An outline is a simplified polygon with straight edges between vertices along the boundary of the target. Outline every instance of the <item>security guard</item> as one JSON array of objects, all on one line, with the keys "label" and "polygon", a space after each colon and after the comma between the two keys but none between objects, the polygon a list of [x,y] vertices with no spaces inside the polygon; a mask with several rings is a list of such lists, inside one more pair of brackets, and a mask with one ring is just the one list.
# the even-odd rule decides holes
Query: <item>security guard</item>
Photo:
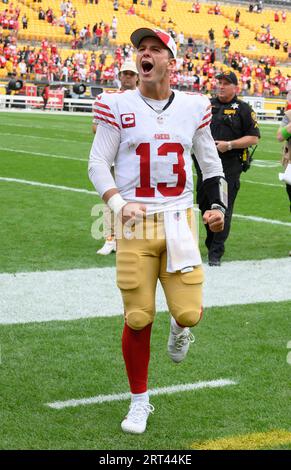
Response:
[{"label": "security guard", "polygon": [[[255,114],[250,106],[246,103],[238,99],[236,95],[238,83],[235,72],[227,71],[217,75],[218,83],[218,90],[217,97],[211,99],[212,107],[212,118],[211,129],[212,135],[216,143],[217,149],[222,162],[225,178],[228,184],[228,206],[226,210],[224,230],[222,232],[212,233],[206,224],[207,235],[205,243],[208,249],[208,262],[210,266],[220,266],[222,257],[225,250],[225,242],[230,232],[231,220],[235,201],[240,185],[240,175],[244,169],[243,156],[247,151],[248,147],[257,144],[260,137],[260,134]],[[195,158],[194,161],[198,176],[196,188],[197,188],[197,201],[202,214],[209,208],[209,202],[205,193],[200,169]]]}]

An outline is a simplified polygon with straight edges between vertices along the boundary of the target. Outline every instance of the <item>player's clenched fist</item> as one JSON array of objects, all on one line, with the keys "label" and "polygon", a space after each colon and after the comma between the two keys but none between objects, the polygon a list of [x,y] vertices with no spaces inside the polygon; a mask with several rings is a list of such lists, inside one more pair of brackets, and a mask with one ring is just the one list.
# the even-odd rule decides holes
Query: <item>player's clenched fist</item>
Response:
[{"label": "player's clenched fist", "polygon": [[143,219],[143,218],[146,213],[146,206],[143,204],[139,203],[129,202],[123,207],[121,212],[122,218],[122,223],[124,224],[130,220],[136,223]]},{"label": "player's clenched fist", "polygon": [[212,232],[219,232],[223,230],[224,226],[224,215],[220,210],[214,209],[212,210],[208,210],[204,213],[203,217],[203,221],[205,225],[208,224],[209,228]]}]

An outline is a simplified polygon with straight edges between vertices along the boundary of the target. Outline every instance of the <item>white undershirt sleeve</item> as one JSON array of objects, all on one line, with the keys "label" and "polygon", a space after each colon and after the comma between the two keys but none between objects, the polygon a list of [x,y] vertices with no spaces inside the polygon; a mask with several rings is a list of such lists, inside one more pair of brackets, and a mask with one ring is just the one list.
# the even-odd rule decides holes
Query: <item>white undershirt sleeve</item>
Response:
[{"label": "white undershirt sleeve", "polygon": [[219,157],[218,153],[213,137],[212,137],[209,125],[197,130],[194,135],[193,140],[193,145],[192,150],[197,160],[203,176],[203,181],[209,178],[216,176],[224,176],[224,174],[221,160]]},{"label": "white undershirt sleeve", "polygon": [[110,170],[117,154],[120,143],[120,132],[112,127],[112,129],[99,123],[97,129],[91,149],[90,154],[88,171],[89,177],[99,195],[102,197],[105,192],[113,188],[117,188],[114,179],[111,174]]}]

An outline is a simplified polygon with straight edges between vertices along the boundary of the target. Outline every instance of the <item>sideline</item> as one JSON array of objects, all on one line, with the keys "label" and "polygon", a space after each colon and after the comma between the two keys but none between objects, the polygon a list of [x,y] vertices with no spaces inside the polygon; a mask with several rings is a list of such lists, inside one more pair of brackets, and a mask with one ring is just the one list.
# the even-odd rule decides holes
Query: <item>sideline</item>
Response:
[{"label": "sideline", "polygon": [[[9,274],[0,274],[0,324],[10,324],[51,321],[56,320],[62,321],[98,317],[106,317],[123,315],[122,301],[120,292],[116,285],[116,272],[114,267],[104,268],[78,269],[59,271],[37,272]],[[272,302],[291,301],[291,284],[282,280],[290,279],[291,259],[291,258],[224,262],[221,267],[211,267],[204,265],[205,276],[204,295],[204,307],[224,306],[250,304],[261,302]],[[157,312],[168,311],[162,287],[158,284],[156,299]]]}]

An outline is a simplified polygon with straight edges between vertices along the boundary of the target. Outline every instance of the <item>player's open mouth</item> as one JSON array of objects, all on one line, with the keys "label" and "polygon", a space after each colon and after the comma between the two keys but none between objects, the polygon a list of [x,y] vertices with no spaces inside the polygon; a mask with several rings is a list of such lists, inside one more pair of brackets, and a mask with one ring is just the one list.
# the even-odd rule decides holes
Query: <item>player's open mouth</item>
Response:
[{"label": "player's open mouth", "polygon": [[143,72],[146,74],[150,73],[153,68],[153,64],[147,61],[143,61],[141,65],[142,67]]}]

